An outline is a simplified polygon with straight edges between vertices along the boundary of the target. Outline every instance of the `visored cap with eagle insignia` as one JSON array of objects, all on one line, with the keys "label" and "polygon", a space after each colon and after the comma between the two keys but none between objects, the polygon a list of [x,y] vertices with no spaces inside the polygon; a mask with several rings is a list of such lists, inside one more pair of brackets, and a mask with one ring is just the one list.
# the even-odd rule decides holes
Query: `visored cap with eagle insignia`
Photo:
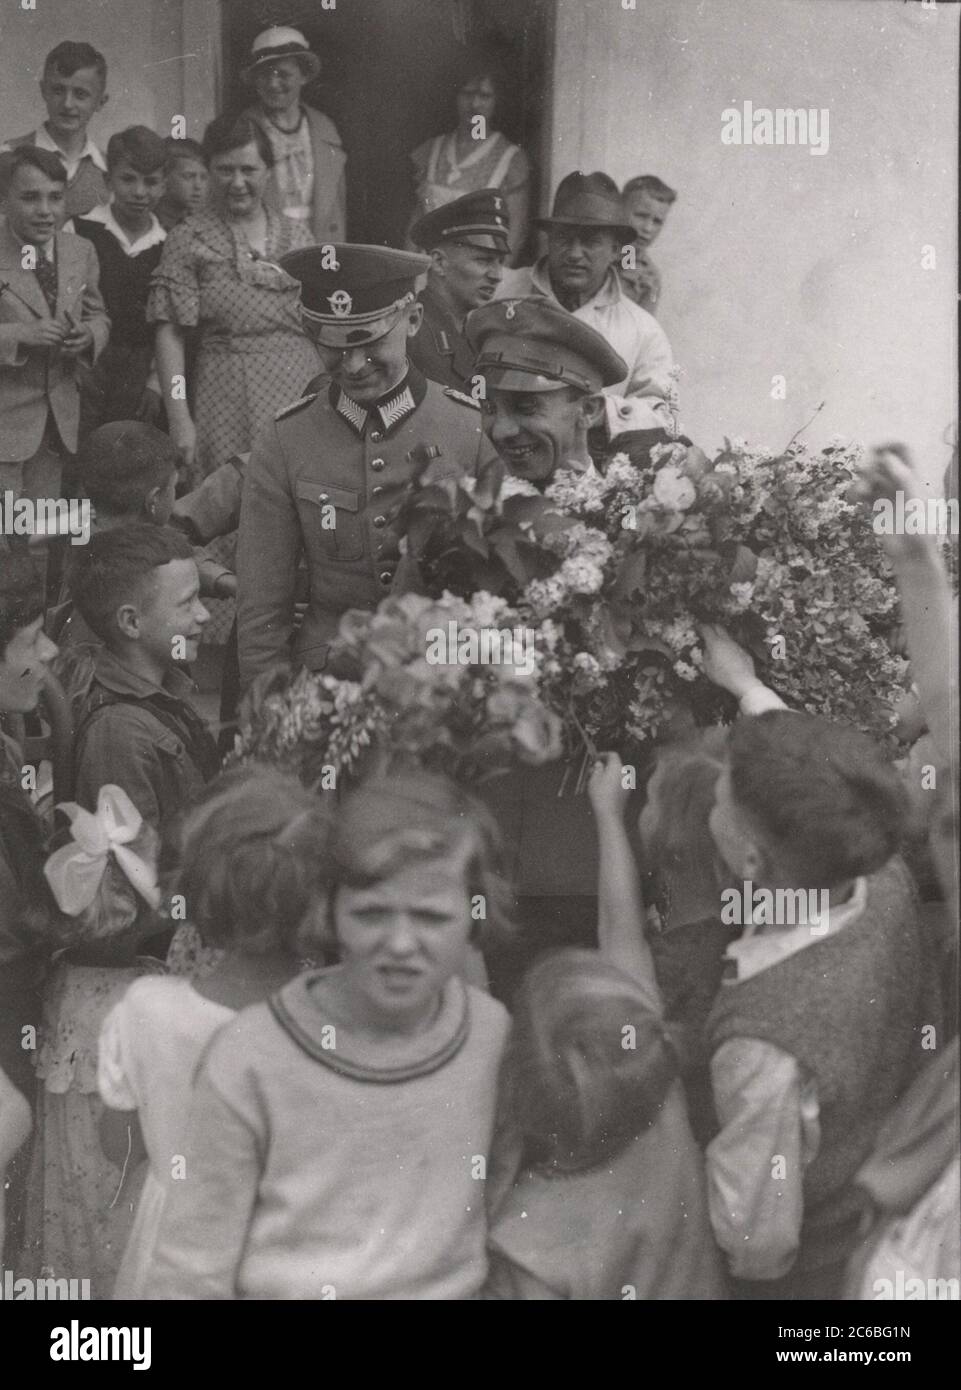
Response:
[{"label": "visored cap with eagle insignia", "polygon": [[579,319],[543,297],[536,297],[496,300],[474,310],[466,317],[465,336],[477,355],[474,371],[483,376],[488,387],[519,392],[545,392],[571,385],[592,395],[627,378],[629,366],[601,334]]},{"label": "visored cap with eagle insignia", "polygon": [[356,244],[339,244],[306,248],[289,253],[279,262],[286,272],[301,283],[301,314],[305,329],[322,346],[340,350],[372,343],[395,327],[402,312],[414,299],[417,278],[428,270],[431,262],[427,256],[380,246]]},{"label": "visored cap with eagle insignia", "polygon": [[410,236],[414,244],[429,250],[449,241],[475,246],[479,249],[492,249],[506,254],[509,250],[508,236],[509,224],[506,200],[496,189],[486,188],[469,193],[437,208],[419,219],[411,228]]}]

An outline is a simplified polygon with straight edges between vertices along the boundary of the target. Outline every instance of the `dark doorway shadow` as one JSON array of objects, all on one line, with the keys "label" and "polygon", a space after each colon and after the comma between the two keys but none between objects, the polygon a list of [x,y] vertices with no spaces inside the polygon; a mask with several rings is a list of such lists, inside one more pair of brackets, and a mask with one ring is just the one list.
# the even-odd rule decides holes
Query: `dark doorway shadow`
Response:
[{"label": "dark doorway shadow", "polygon": [[508,73],[508,94],[497,124],[512,141],[523,146],[533,164],[532,188],[536,202],[542,142],[545,138],[554,0],[340,0],[329,10],[316,0],[232,0],[223,6],[224,97],[227,107],[239,110],[250,98],[238,75],[253,36],[270,24],[291,24],[301,29],[324,61],[321,75],[305,92],[305,99],[328,114],[337,126],[348,154],[348,236],[355,241],[402,245],[414,194],[409,154],[421,141],[452,128],[456,75],[466,50],[479,47],[494,53]]}]

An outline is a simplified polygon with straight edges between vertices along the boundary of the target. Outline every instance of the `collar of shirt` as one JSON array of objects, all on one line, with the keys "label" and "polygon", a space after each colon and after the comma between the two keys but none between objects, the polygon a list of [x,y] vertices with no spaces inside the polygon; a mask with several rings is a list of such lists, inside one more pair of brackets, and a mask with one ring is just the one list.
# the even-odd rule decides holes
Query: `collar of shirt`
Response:
[{"label": "collar of shirt", "polygon": [[725,985],[740,983],[778,964],[808,947],[836,934],[859,918],[865,909],[867,898],[867,880],[864,876],[857,878],[851,897],[845,902],[829,910],[825,929],[815,931],[810,923],[787,930],[782,929],[766,933],[758,932],[731,942],[725,954]]},{"label": "collar of shirt", "polygon": [[[595,294],[578,307],[582,309],[590,307],[605,307],[617,304],[622,299],[622,289],[616,274],[612,268]],[[547,257],[545,255],[531,269],[531,285],[535,293],[541,294],[560,305],[558,298],[551,284]]]},{"label": "collar of shirt", "polygon": [[34,139],[35,147],[57,154],[67,167],[68,180],[73,178],[82,161],[88,158],[102,172],[107,173],[106,159],[88,135],[83,149],[79,155],[72,159],[67,157],[49,134],[44,123],[35,133]]},{"label": "collar of shirt", "polygon": [[151,224],[149,230],[133,241],[117,221],[111,204],[102,204],[96,206],[83,216],[82,220],[102,224],[114,236],[128,257],[133,257],[166,239],[166,233],[156,216],[151,212]]},{"label": "collar of shirt", "polygon": [[141,699],[160,694],[186,701],[195,688],[192,680],[181,670],[175,667],[169,669],[165,675],[162,684],[158,684],[124,666],[120,660],[104,646],[97,649],[94,656],[95,666],[95,677],[98,683],[114,693]]},{"label": "collar of shirt", "polygon": [[370,418],[374,416],[386,436],[419,407],[426,393],[426,380],[416,368],[408,363],[408,371],[400,383],[394,387],[369,408],[356,402],[334,382],[330,389],[330,404],[359,437],[363,437]]}]

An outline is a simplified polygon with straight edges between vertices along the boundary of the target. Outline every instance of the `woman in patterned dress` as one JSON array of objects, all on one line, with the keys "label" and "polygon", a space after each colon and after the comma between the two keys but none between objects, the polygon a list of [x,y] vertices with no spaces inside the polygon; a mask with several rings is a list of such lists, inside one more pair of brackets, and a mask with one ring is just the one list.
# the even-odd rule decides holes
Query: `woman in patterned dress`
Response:
[{"label": "woman in patterned dress", "polygon": [[503,80],[492,64],[481,58],[467,67],[456,97],[457,121],[455,130],[429,139],[415,149],[410,156],[416,180],[416,207],[411,221],[467,193],[491,187],[500,190],[506,200],[510,226],[511,265],[517,265],[528,237],[530,168],[526,153],[493,127],[495,110],[503,90]]},{"label": "woman in patterned dress", "polygon": [[[170,232],[152,282],[147,318],[157,324],[156,353],[172,437],[181,454],[185,473],[196,482],[234,454],[249,451],[257,433],[281,407],[297,398],[320,367],[315,350],[301,330],[298,313],[299,284],[275,264],[286,252],[313,244],[308,229],[265,206],[264,194],[273,161],[272,149],[259,125],[247,118],[218,117],[207,129],[203,142],[211,173],[211,207],[187,219]],[[183,392],[187,330],[197,329],[194,379]]]}]

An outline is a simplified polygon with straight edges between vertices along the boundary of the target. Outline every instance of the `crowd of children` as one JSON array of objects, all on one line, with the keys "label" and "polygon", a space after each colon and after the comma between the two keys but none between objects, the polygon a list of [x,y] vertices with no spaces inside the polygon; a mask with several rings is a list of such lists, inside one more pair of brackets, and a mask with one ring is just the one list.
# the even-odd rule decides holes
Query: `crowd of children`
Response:
[{"label": "crowd of children", "polygon": [[[88,44],[63,43],[48,56],[41,84],[49,119],[0,155],[4,194],[0,339],[0,481],[39,498],[74,485],[93,509],[91,539],[53,576],[24,544],[0,559],[0,902],[0,1246],[3,1266],[25,1276],[87,1279],[96,1298],[581,1299],[876,1298],[898,1270],[957,1283],[956,1009],[957,692],[944,673],[953,598],[932,537],[886,539],[898,583],[932,790],[927,801],[865,736],[785,706],[757,680],[750,657],[721,629],[704,628],[705,673],[741,703],[736,723],[657,750],[638,824],[629,824],[619,756],[600,754],[588,783],[599,848],[596,949],[544,950],[503,1002],[488,989],[483,959],[510,938],[512,897],[495,822],[477,799],[445,778],[413,769],[320,793],[269,767],[222,768],[217,745],[188,695],[211,600],[232,596],[237,580],[198,547],[236,526],[245,456],[226,457],[195,490],[175,496],[184,455],[165,431],[146,304],[167,232],[203,210],[208,175],[204,148],[135,126],[112,136],[103,159],[86,132],[107,91],[105,62]],[[43,812],[14,739],[33,719],[53,662],[72,723],[70,834]],[[648,253],[677,194],[657,177],[631,179],[621,195],[638,239],[622,279],[636,304],[656,310],[662,280]],[[734,884],[794,896],[815,890],[826,907],[814,923],[732,922],[720,905]],[[863,473],[864,501],[917,489],[904,451],[880,450]],[[911,839],[927,842],[939,901],[923,905],[903,854]],[[642,896],[639,860],[655,888]]]},{"label": "crowd of children", "polygon": [[[486,991],[468,955],[510,929],[496,827],[472,796],[437,775],[411,772],[362,783],[333,804],[269,767],[221,772],[202,725],[179,694],[169,635],[199,633],[204,618],[191,544],[170,528],[137,521],[97,532],[69,576],[73,602],[96,641],[74,649],[77,796],[90,807],[112,787],[129,797],[130,848],[161,869],[156,898],[114,869],[78,911],[42,872],[42,833],[28,799],[8,777],[0,806],[4,899],[1,1154],[9,1166],[8,1265],[91,1280],[97,1296],[184,1298],[777,1298],[874,1297],[893,1261],[927,1256],[932,1277],[950,1277],[955,1234],[950,933],[926,933],[902,850],[908,803],[897,773],[862,734],[786,708],[756,679],[750,657],[719,629],[704,629],[707,672],[742,703],[737,723],[660,754],[636,833],[626,823],[621,760],[603,754],[589,784],[600,848],[597,951],[551,950],[534,962],[506,1008]],[[937,555],[916,545],[896,556],[910,649],[946,792],[928,827],[949,920],[957,892],[950,857],[956,748],[938,655],[951,598]],[[29,713],[54,650],[42,632],[35,572],[18,556],[2,578],[0,705]],[[789,892],[815,885],[830,898],[822,926],[722,926],[719,887],[736,881]],[[176,921],[193,929],[209,954],[203,969],[165,970],[161,960]],[[870,491],[914,481],[903,461],[882,452],[863,484]],[[660,912],[642,904],[632,837],[661,882]],[[40,1086],[30,1172],[13,1156],[26,1154],[31,1085]],[[38,1039],[36,1072],[23,1062],[26,1028]],[[904,1110],[934,1138],[904,1137]]]}]

